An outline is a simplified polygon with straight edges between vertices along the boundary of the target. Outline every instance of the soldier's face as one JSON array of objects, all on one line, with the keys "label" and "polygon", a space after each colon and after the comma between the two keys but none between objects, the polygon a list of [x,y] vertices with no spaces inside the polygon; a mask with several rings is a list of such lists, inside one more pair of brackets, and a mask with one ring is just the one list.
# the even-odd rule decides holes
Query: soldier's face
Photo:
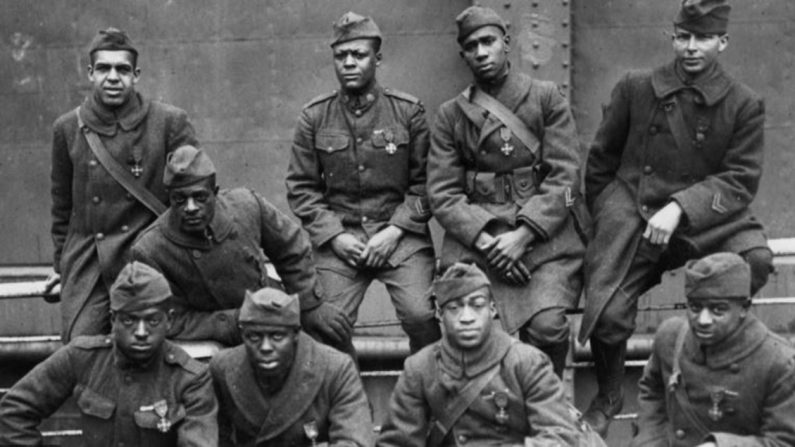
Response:
[{"label": "soldier's face", "polygon": [[483,288],[468,294],[461,298],[446,303],[439,311],[445,336],[452,345],[461,349],[473,349],[482,345],[491,330],[496,311],[488,289]]},{"label": "soldier's face", "polygon": [[696,76],[710,68],[716,63],[719,54],[725,50],[728,44],[728,35],[703,34],[699,34],[675,27],[673,37],[673,46],[676,57],[682,70],[686,73],[692,76]]},{"label": "soldier's face", "polygon": [[93,63],[88,68],[88,76],[93,85],[95,97],[105,106],[111,108],[116,108],[125,104],[133,96],[140,74],[140,68],[136,67],[133,54],[127,51],[114,51],[100,50],[93,53]]},{"label": "soldier's face", "polygon": [[175,188],[169,190],[169,199],[172,212],[178,221],[179,227],[182,232],[190,234],[203,234],[210,223],[211,223],[215,213],[216,195],[216,188],[212,179],[205,179],[194,184]]},{"label": "soldier's face", "polygon": [[266,377],[278,377],[288,373],[294,361],[299,332],[296,328],[276,325],[243,325],[241,329],[242,338],[250,361],[259,375]]},{"label": "soldier's face", "polygon": [[361,92],[374,83],[376,74],[376,69],[381,60],[381,53],[375,50],[375,41],[371,39],[358,39],[333,46],[334,67],[339,82],[343,90],[354,93]]},{"label": "soldier's face", "polygon": [[504,34],[501,29],[495,26],[485,26],[471,33],[462,43],[461,57],[465,60],[477,80],[486,82],[497,79],[504,74],[507,69],[510,36]]},{"label": "soldier's face", "polygon": [[164,341],[173,321],[173,312],[161,306],[157,306],[139,311],[125,312],[113,312],[112,317],[112,328],[116,346],[128,359],[140,363],[146,363],[158,352]]},{"label": "soldier's face", "polygon": [[714,345],[724,340],[738,328],[748,313],[741,300],[729,299],[688,299],[688,317],[692,332],[702,345]]}]

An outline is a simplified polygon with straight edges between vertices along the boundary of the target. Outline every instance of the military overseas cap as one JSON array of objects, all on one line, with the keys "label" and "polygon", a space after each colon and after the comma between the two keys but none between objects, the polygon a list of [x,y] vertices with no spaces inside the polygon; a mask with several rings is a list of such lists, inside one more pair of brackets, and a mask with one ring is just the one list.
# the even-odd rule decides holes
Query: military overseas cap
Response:
[{"label": "military overseas cap", "polygon": [[137,56],[138,52],[125,32],[113,27],[111,27],[104,30],[100,30],[93,39],[89,48],[89,55],[101,50],[112,51],[128,51]]},{"label": "military overseas cap", "polygon": [[165,186],[171,188],[186,186],[207,178],[215,174],[216,172],[214,165],[207,155],[201,150],[189,145],[185,145],[178,148],[168,155],[163,181]]},{"label": "military overseas cap", "polygon": [[333,47],[338,44],[358,39],[375,39],[380,42],[382,38],[380,30],[372,18],[360,15],[349,11],[342,15],[333,25],[333,39],[330,45]]},{"label": "military overseas cap", "polygon": [[683,0],[682,4],[677,16],[674,21],[674,25],[690,32],[702,34],[723,34],[727,33],[729,14],[731,6],[726,3],[726,0]]},{"label": "military overseas cap", "polygon": [[279,326],[300,327],[300,310],[299,301],[297,295],[290,295],[278,289],[266,287],[255,292],[246,291],[243,303],[239,312],[238,322],[242,324],[275,325]]},{"label": "military overseas cap", "polygon": [[750,267],[743,258],[734,253],[723,252],[710,255],[698,260],[689,261],[686,265],[685,274],[685,289],[686,295],[689,299],[708,298],[735,298],[748,299],[750,295],[751,274]]},{"label": "military overseas cap", "polygon": [[110,289],[110,307],[111,311],[133,312],[147,309],[167,301],[172,295],[168,281],[161,273],[148,265],[137,261],[133,261],[125,266],[119,274]]},{"label": "military overseas cap", "polygon": [[481,288],[489,287],[491,284],[484,272],[477,267],[476,265],[458,262],[449,267],[440,278],[435,281],[432,286],[432,292],[436,299],[438,306],[441,307],[450,301],[460,298]]},{"label": "military overseas cap", "polygon": [[460,45],[472,33],[478,29],[487,26],[495,26],[501,29],[503,33],[507,33],[507,28],[505,23],[501,17],[491,8],[478,6],[470,6],[460,13],[455,19],[458,26],[458,35],[457,40]]}]

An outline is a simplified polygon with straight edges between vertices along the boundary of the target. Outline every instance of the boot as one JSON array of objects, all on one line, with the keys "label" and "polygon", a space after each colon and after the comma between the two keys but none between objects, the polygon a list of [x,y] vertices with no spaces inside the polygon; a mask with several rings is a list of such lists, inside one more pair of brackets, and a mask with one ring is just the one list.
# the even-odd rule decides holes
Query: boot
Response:
[{"label": "boot", "polygon": [[623,406],[623,391],[622,387],[625,373],[624,365],[626,353],[626,341],[613,345],[605,344],[591,337],[591,348],[594,360],[598,389],[598,393],[581,419],[588,423],[602,438],[606,438],[608,429],[613,417],[620,412]]},{"label": "boot", "polygon": [[411,354],[416,353],[424,347],[440,339],[441,337],[441,331],[440,326],[436,319],[433,318],[425,322],[419,323],[400,323],[403,329],[409,337],[409,345]]},{"label": "boot", "polygon": [[551,345],[540,348],[550,359],[552,363],[555,374],[560,378],[563,379],[563,375],[566,365],[566,360],[569,348],[569,344],[567,340],[566,342]]}]

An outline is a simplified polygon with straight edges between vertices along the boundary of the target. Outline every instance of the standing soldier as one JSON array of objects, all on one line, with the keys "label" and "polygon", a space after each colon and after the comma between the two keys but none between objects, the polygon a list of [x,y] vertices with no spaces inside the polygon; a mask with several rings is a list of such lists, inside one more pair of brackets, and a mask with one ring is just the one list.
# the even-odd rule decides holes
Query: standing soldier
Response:
[{"label": "standing soldier", "polygon": [[265,288],[253,293],[246,290],[238,320],[243,337],[243,346],[223,351],[213,358],[210,365],[220,405],[219,416],[220,446],[307,446],[370,447],[373,442],[373,426],[366,396],[353,360],[348,356],[316,342],[301,331],[298,299],[277,289]]},{"label": "standing soldier", "polygon": [[564,310],[575,305],[581,291],[581,269],[584,247],[576,229],[572,211],[578,209],[580,155],[575,126],[567,103],[554,84],[533,79],[512,69],[508,60],[510,38],[504,22],[492,9],[474,6],[465,10],[456,18],[461,55],[473,73],[475,82],[460,95],[442,105],[435,121],[428,170],[428,191],[434,215],[446,231],[441,257],[443,266],[465,259],[477,262],[492,282],[501,322],[509,333],[519,332],[519,338],[538,347],[552,359],[556,373],[562,375],[569,342],[569,327]]},{"label": "standing soldier", "polygon": [[40,445],[43,439],[37,428],[42,421],[56,411],[73,394],[81,415],[82,446],[216,446],[218,441],[217,405],[208,368],[164,339],[173,319],[169,300],[171,293],[168,283],[162,275],[145,264],[134,262],[124,267],[110,290],[112,335],[79,336],[37,366],[18,382],[0,401],[0,445]]},{"label": "standing soldier", "polygon": [[169,105],[146,99],[134,90],[142,71],[137,64],[138,52],[126,34],[113,27],[99,32],[92,42],[89,51],[88,77],[93,86],[93,91],[78,108],[67,113],[55,121],[52,151],[52,235],[54,242],[54,268],[56,273],[49,281],[50,287],[61,281],[62,338],[65,342],[75,336],[107,333],[109,329],[108,289],[123,266],[127,251],[140,231],[152,222],[158,213],[165,209],[166,193],[162,183],[162,175],[167,153],[184,144],[195,144],[194,131],[184,111]]},{"label": "standing soldier", "polygon": [[721,0],[684,0],[674,23],[673,45],[675,60],[657,69],[627,73],[615,87],[589,154],[586,175],[586,198],[593,217],[595,236],[586,253],[586,306],[579,338],[582,343],[590,338],[599,390],[584,417],[604,435],[611,419],[623,407],[623,386],[626,341],[634,332],[638,296],[658,282],[663,271],[683,265],[686,260],[722,250],[738,253],[752,266],[751,296],[763,286],[772,267],[772,257],[761,226],[748,208],[757,191],[762,171],[763,153],[764,103],[754,92],[725,73],[717,59],[728,45],[727,29],[730,6]]},{"label": "standing soldier", "polygon": [[390,401],[388,415],[377,444],[381,447],[429,447],[470,445],[585,446],[604,445],[593,432],[589,436],[577,421],[578,412],[566,402],[561,382],[555,374],[549,359],[536,348],[520,343],[495,326],[493,321],[496,312],[489,278],[475,265],[457,263],[452,266],[432,286],[444,332],[442,340],[408,358]]},{"label": "standing soldier", "polygon": [[791,446],[795,445],[795,350],[788,341],[774,334],[748,310],[751,303],[749,296],[751,276],[749,265],[737,254],[724,252],[711,255],[697,261],[689,261],[685,271],[685,290],[688,305],[687,320],[673,318],[663,323],[656,334],[652,354],[640,381],[639,401],[640,405],[639,432],[631,445],[639,447],[656,447]]},{"label": "standing soldier", "polygon": [[342,311],[322,301],[323,294],[318,284],[309,242],[299,226],[262,197],[250,190],[242,188],[218,191],[215,166],[203,151],[192,146],[182,146],[169,154],[163,181],[168,191],[170,208],[142,233],[132,248],[133,258],[155,267],[163,273],[170,283],[178,305],[174,326],[168,337],[186,340],[211,339],[230,346],[241,342],[235,318],[246,290],[255,290],[270,284],[266,269],[266,255],[273,264],[288,292],[299,294],[302,324],[312,335],[335,346],[345,347],[349,344],[352,329],[347,317]]},{"label": "standing soldier", "polygon": [[431,282],[434,269],[434,256],[427,224],[430,214],[425,191],[428,130],[422,105],[413,96],[379,85],[376,79],[376,70],[382,59],[380,30],[371,18],[348,12],[335,23],[332,47],[335,69],[341,90],[314,99],[303,109],[297,125],[286,182],[290,207],[301,220],[314,245],[320,279],[329,300],[345,310],[354,322],[367,288],[375,278],[384,283],[391,297],[404,331],[408,334],[411,350],[415,351],[439,338],[439,327],[433,316],[432,304],[425,294]]}]

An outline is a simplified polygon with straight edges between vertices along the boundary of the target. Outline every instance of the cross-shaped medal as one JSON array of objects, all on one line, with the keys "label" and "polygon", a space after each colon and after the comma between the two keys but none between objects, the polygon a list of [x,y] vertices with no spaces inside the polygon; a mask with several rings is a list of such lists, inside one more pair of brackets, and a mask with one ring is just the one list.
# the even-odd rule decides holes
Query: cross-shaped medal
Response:
[{"label": "cross-shaped medal", "polygon": [[138,178],[142,175],[143,171],[143,169],[138,160],[135,160],[134,164],[133,165],[130,170],[134,177]]}]

